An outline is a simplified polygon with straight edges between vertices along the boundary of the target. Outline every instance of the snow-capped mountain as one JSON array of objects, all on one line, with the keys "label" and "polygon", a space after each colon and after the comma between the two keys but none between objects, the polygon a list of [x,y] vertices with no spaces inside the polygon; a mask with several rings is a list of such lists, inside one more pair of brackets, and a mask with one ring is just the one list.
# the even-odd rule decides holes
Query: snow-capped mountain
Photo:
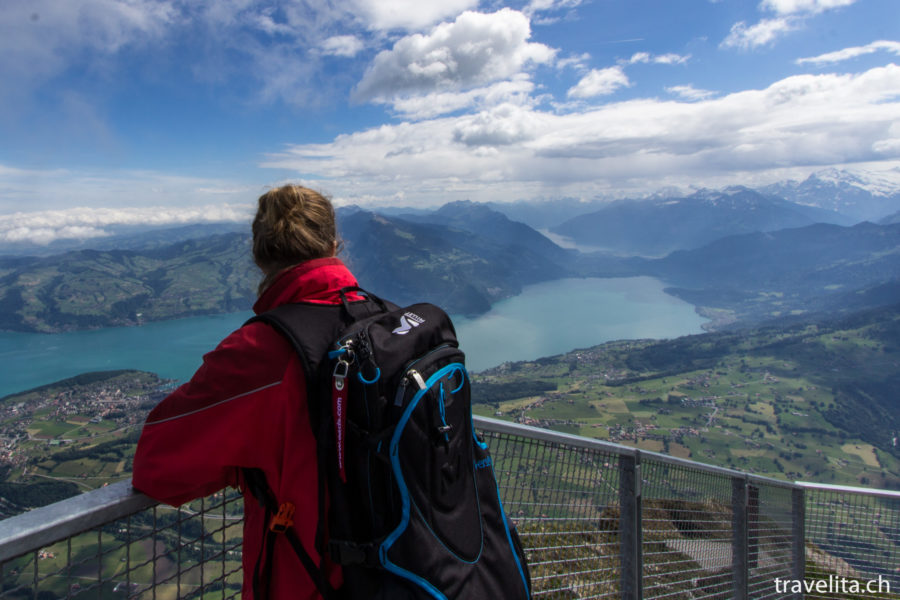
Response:
[{"label": "snow-capped mountain", "polygon": [[644,200],[626,200],[609,203],[597,211],[580,215],[550,230],[554,233],[564,236],[584,248],[594,248],[627,255],[660,256],[679,249],[697,248],[722,237],[738,234],[806,226],[820,222],[840,224],[850,224],[841,214],[815,207],[793,203],[771,194],[763,194],[745,187],[735,186],[720,190],[701,189],[687,197],[663,197]]},{"label": "snow-capped mountain", "polygon": [[828,169],[814,173],[802,182],[786,181],[759,188],[759,192],[780,197],[799,204],[814,206],[844,214],[860,221],[866,220],[875,222],[900,210],[900,167],[889,171],[877,172]]}]

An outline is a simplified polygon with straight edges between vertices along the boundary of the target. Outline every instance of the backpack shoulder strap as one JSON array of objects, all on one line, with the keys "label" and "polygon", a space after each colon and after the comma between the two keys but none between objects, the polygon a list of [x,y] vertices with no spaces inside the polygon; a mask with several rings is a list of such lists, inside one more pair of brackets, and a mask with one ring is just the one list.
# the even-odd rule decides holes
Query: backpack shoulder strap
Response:
[{"label": "backpack shoulder strap", "polygon": [[[301,361],[306,382],[307,402],[312,430],[317,440],[318,484],[318,502],[319,510],[315,540],[320,556],[325,554],[324,532],[326,493],[326,454],[322,447],[328,444],[328,424],[327,413],[317,401],[321,387],[323,362],[331,343],[337,339],[349,323],[384,310],[384,302],[373,297],[357,302],[348,302],[342,289],[342,304],[291,303],[280,306],[247,320],[244,325],[256,322],[266,323],[287,339]],[[335,594],[325,575],[323,564],[317,565],[301,543],[291,522],[281,519],[286,504],[279,505],[262,471],[255,469],[243,469],[245,486],[265,510],[263,547],[253,575],[254,597],[263,600],[267,594],[265,586],[268,581],[272,563],[271,555],[276,534],[283,532],[323,598],[333,598]]]},{"label": "backpack shoulder strap", "polygon": [[301,360],[307,381],[307,386],[313,383],[323,359],[331,342],[337,338],[346,325],[343,306],[339,305],[330,305],[295,303],[282,305],[249,319],[245,324],[260,322],[268,324],[286,338]]},{"label": "backpack shoulder strap", "polygon": [[336,592],[329,582],[323,569],[318,566],[306,550],[293,527],[294,506],[288,502],[279,505],[265,478],[264,473],[259,469],[244,468],[243,473],[244,484],[249,492],[255,497],[265,511],[265,517],[263,521],[262,546],[252,576],[252,588],[255,599],[264,600],[269,596],[269,585],[271,581],[272,555],[277,534],[283,533],[323,599],[330,600],[335,598]]}]

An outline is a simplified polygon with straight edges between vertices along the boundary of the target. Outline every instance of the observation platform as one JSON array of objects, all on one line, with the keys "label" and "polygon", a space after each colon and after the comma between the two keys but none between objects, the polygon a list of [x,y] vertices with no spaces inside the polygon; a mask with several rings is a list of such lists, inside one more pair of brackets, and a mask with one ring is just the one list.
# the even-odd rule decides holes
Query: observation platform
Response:
[{"label": "observation platform", "polygon": [[[517,524],[528,557],[535,599],[625,599],[900,598],[900,492],[781,481],[600,441],[484,418],[475,418],[476,427],[489,443],[505,509]],[[132,490],[128,480],[0,521],[0,598],[44,599],[59,598],[241,598],[242,499],[231,489],[176,509],[162,505]],[[854,584],[863,586],[859,593],[846,593]],[[802,581],[816,589],[799,590]]]}]

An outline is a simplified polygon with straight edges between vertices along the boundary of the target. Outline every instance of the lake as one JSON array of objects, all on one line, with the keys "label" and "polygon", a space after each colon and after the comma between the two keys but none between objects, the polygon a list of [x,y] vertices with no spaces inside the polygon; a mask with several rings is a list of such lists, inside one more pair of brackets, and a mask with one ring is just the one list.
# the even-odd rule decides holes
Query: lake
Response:
[{"label": "lake", "polygon": [[[527,286],[520,295],[497,303],[490,312],[475,318],[454,317],[458,334],[470,370],[479,371],[509,361],[526,360],[552,355],[617,339],[668,338],[701,332],[704,319],[695,313],[691,305],[664,293],[662,282],[648,277],[566,279]],[[139,327],[106,329],[58,334],[0,333],[0,397],[90,371],[121,369],[137,369],[154,372],[165,378],[185,381],[201,363],[201,356],[252,315],[248,312],[150,323]]]}]

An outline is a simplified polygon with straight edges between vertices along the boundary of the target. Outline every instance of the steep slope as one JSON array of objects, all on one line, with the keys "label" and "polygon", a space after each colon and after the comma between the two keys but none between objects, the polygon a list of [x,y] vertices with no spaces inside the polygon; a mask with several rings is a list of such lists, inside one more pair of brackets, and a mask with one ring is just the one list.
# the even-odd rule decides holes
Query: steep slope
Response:
[{"label": "steep slope", "polygon": [[494,301],[517,294],[524,285],[565,275],[564,267],[530,250],[471,232],[429,223],[415,223],[402,219],[359,211],[343,218],[340,225],[350,264],[363,286],[387,296],[397,302],[432,301],[455,313],[474,314],[486,311]]},{"label": "steep slope", "polygon": [[430,223],[473,233],[499,246],[512,248],[556,262],[565,263],[571,260],[573,252],[565,250],[531,227],[523,223],[512,220],[502,213],[484,204],[467,201],[447,203],[434,212],[418,215],[398,215],[399,217],[412,222]]},{"label": "steep slope", "polygon": [[120,250],[104,251],[84,250],[38,259],[0,259],[0,329],[28,331],[54,331],[136,324],[140,322],[249,309],[253,301],[258,273],[249,258],[249,243],[246,235],[232,233],[178,243],[154,250],[140,252]]}]

